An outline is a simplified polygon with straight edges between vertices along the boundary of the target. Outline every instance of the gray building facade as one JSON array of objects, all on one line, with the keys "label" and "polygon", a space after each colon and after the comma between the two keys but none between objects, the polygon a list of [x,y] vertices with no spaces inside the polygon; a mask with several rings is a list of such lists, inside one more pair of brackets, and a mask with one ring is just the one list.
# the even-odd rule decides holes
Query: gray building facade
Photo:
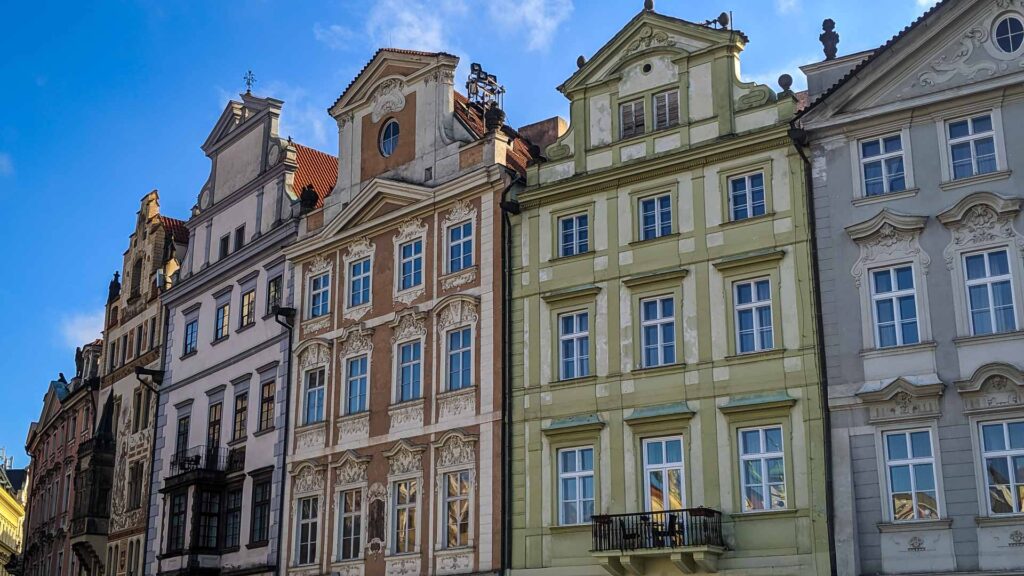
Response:
[{"label": "gray building facade", "polygon": [[806,65],[811,105],[798,118],[796,136],[805,140],[812,175],[821,309],[831,426],[833,523],[838,574],[977,573],[1024,574],[1024,218],[1021,214],[1024,185],[1024,3],[1020,0],[944,0],[879,49]]}]

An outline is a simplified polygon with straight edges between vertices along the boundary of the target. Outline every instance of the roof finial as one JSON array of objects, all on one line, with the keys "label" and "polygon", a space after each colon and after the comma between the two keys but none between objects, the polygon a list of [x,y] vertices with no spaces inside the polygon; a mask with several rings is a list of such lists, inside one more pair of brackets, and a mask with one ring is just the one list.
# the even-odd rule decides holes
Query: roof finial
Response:
[{"label": "roof finial", "polygon": [[835,22],[830,18],[823,20],[822,27],[823,31],[819,38],[822,44],[826,60],[831,60],[835,58],[837,53],[837,46],[840,40],[839,34],[835,30]]},{"label": "roof finial", "polygon": [[251,94],[251,89],[256,82],[256,78],[254,74],[250,68],[244,76],[243,74],[243,79],[246,85],[247,90],[246,91],[247,94]]},{"label": "roof finial", "polygon": [[644,10],[647,11],[653,11],[654,9],[654,0],[645,0],[644,3]]}]

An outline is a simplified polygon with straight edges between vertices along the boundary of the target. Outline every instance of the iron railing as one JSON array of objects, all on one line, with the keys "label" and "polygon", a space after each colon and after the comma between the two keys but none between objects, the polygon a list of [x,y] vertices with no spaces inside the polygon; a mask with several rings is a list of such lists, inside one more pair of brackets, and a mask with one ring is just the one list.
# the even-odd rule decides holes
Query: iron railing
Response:
[{"label": "iron railing", "polygon": [[710,508],[698,507],[698,508],[653,512],[607,515],[596,515],[592,517],[592,526],[593,552],[599,552],[618,550],[643,550],[684,547],[713,546],[723,547],[721,516],[719,511]]},{"label": "iron railing", "polygon": [[228,460],[228,449],[219,447],[196,446],[179,452],[172,457],[170,471],[171,476],[199,470],[222,472],[226,471]]}]

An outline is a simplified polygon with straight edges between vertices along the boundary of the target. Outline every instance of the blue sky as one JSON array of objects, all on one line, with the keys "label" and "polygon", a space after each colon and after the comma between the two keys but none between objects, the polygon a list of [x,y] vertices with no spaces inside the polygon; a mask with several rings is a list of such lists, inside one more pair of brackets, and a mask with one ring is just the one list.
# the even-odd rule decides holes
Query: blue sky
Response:
[{"label": "blue sky", "polygon": [[[23,447],[29,423],[38,417],[47,383],[60,371],[74,373],[74,347],[99,335],[107,281],[119,267],[142,195],[159,188],[164,214],[185,218],[210,167],[199,148],[228,99],[244,89],[242,75],[251,68],[258,79],[254,92],[285,99],[281,131],[308,145],[336,154],[336,127],[325,111],[379,46],[449,51],[463,58],[455,86],[463,85],[468,62],[479,61],[507,87],[505,102],[510,124],[519,126],[554,115],[567,116],[567,103],[555,88],[573,72],[577,55],[590,56],[644,5],[642,0],[493,0],[173,1],[7,2],[0,29],[0,198],[4,212],[0,235],[0,297],[5,326],[0,335],[0,444],[26,465]],[[796,88],[805,86],[796,66],[821,59],[820,25],[825,16],[836,19],[841,36],[840,55],[878,46],[934,3],[928,0],[655,0],[659,12],[695,21],[714,18],[724,9],[732,12],[735,25],[752,39],[742,59],[744,77],[773,85],[781,72],[793,74]]]}]

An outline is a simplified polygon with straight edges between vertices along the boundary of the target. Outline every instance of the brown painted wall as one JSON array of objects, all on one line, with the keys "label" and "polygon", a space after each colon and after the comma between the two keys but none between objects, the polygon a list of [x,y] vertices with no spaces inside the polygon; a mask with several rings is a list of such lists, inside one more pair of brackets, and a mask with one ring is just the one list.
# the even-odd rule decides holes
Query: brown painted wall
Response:
[{"label": "brown painted wall", "polygon": [[[416,128],[416,92],[405,95],[406,105],[401,111],[384,116],[376,123],[372,122],[370,115],[362,116],[362,125],[360,171],[359,181],[364,182],[387,171],[412,161],[415,157],[416,144],[415,140]],[[379,141],[382,128],[392,118],[397,120],[399,124],[399,137],[397,147],[391,156],[385,158],[380,152]]]}]

